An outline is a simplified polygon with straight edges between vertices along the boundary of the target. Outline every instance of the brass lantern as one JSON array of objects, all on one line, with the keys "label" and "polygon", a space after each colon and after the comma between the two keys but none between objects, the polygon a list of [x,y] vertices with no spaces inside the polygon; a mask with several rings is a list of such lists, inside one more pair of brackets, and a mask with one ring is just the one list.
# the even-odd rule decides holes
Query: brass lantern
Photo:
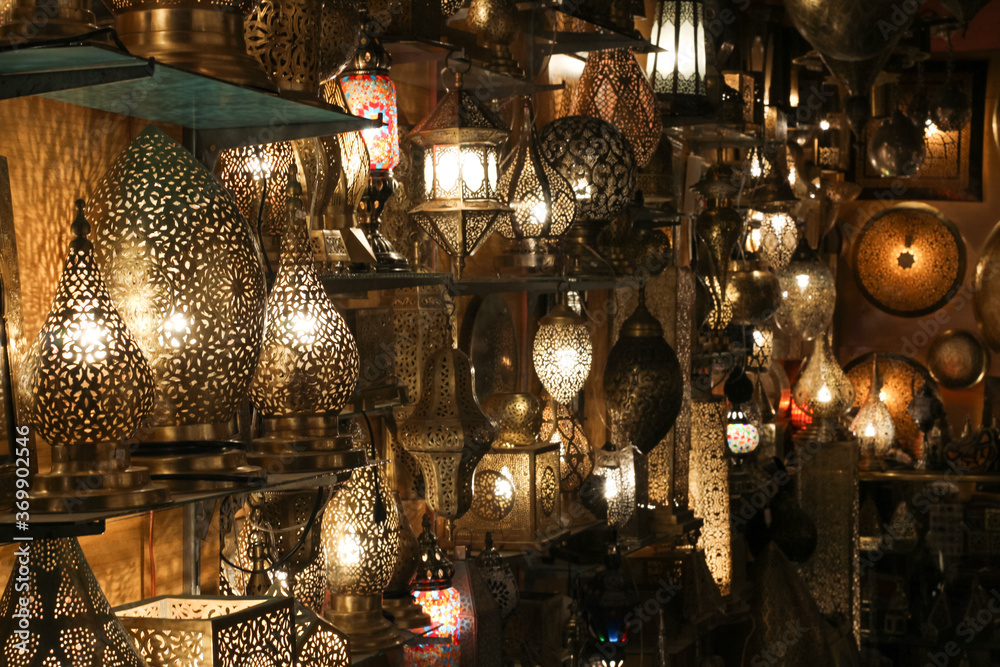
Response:
[{"label": "brass lantern", "polygon": [[723,397],[699,397],[692,402],[689,488],[691,508],[697,517],[704,521],[698,543],[714,579],[723,595],[729,595],[732,578],[733,562],[731,536],[729,476],[729,465],[726,458],[727,404]]},{"label": "brass lantern", "polygon": [[353,336],[317,277],[294,166],[289,179],[289,222],[282,244],[281,264],[267,303],[267,321],[262,352],[249,391],[251,401],[263,417],[264,435],[251,443],[249,460],[274,472],[341,468],[363,463],[364,452],[351,449],[350,439],[338,437],[337,416],[354,391],[359,367],[357,347]]},{"label": "brass lantern", "polygon": [[584,483],[581,489],[581,499],[588,508],[598,516],[606,519],[609,525],[623,528],[635,514],[637,497],[635,461],[635,449],[628,445],[620,447],[609,441],[600,449],[595,452],[595,460],[592,474]]},{"label": "brass lantern", "polygon": [[[247,469],[243,453],[225,447],[234,431],[232,422],[240,401],[245,397],[259,356],[264,325],[264,282],[256,241],[234,202],[214,177],[189,153],[155,127],[142,132],[116,160],[89,202],[88,216],[95,226],[95,254],[115,304],[151,365],[155,383],[151,431],[141,433],[143,439],[157,443],[223,441],[220,448],[201,444],[181,456],[168,455],[165,445],[145,445],[141,462],[155,474],[190,473],[208,469],[227,474],[259,474],[259,469]],[[195,465],[191,456],[211,451],[212,460]]]},{"label": "brass lantern", "polygon": [[0,600],[0,660],[6,667],[39,667],[51,665],[71,665],[83,667],[145,667],[145,662],[104,595],[75,537],[53,539],[39,539],[22,543],[4,594]]},{"label": "brass lantern", "polygon": [[593,353],[590,331],[586,318],[576,313],[566,305],[559,305],[540,320],[533,344],[533,361],[536,373],[544,388],[557,402],[565,404],[573,400],[584,385],[590,373]]},{"label": "brass lantern", "polygon": [[472,481],[477,464],[489,448],[497,433],[495,424],[481,409],[475,391],[471,362],[464,353],[450,346],[444,346],[428,360],[421,382],[421,398],[409,418],[399,426],[399,437],[406,450],[417,460],[423,473],[427,505],[436,513],[453,520],[465,515],[473,500]]},{"label": "brass lantern", "polygon": [[662,129],[662,118],[655,96],[647,78],[629,48],[591,51],[574,94],[571,115],[592,116],[604,120],[616,127],[626,137],[634,152],[637,166],[641,168],[647,165],[660,141]]},{"label": "brass lantern", "polygon": [[781,302],[775,314],[775,324],[787,334],[809,340],[824,334],[832,319],[836,297],[836,285],[832,273],[811,248],[806,240],[802,239],[790,262],[777,275],[781,291]]},{"label": "brass lantern", "polygon": [[477,557],[475,562],[499,607],[501,618],[505,619],[511,615],[517,607],[519,600],[519,593],[516,579],[513,572],[498,550],[493,545],[492,534],[488,532],[485,539],[485,547]]},{"label": "brass lantern", "polygon": [[131,467],[128,448],[122,445],[148,417],[153,401],[153,377],[144,355],[115,308],[93,256],[93,245],[87,238],[91,227],[83,215],[84,200],[77,200],[78,214],[72,226],[74,238],[49,315],[24,363],[25,380],[33,397],[31,417],[39,432],[52,447],[52,472],[33,476],[30,500],[32,509],[43,512],[112,509],[164,502],[169,494],[164,486],[151,484],[148,469]]},{"label": "brass lantern", "polygon": [[705,12],[703,0],[660,0],[656,7],[650,40],[662,50],[647,56],[647,73],[651,78],[653,91],[659,99],[666,113],[676,116],[700,115],[710,111],[706,78],[707,68],[707,57],[705,27]]},{"label": "brass lantern", "polygon": [[543,412],[543,422],[540,434],[540,439],[551,444],[558,444],[560,448],[560,488],[565,493],[577,491],[593,469],[594,459],[593,450],[581,424],[568,406],[551,400]]},{"label": "brass lantern", "polygon": [[857,439],[861,452],[861,467],[867,469],[878,469],[882,467],[881,458],[888,454],[895,440],[895,430],[893,420],[882,394],[882,378],[878,369],[877,355],[873,362],[872,377],[867,401],[861,407],[851,424],[851,430]]},{"label": "brass lantern", "polygon": [[509,46],[516,36],[519,28],[518,8],[515,0],[472,0],[468,10],[467,21],[468,26],[476,35],[479,41],[489,48],[492,53],[487,65],[490,70],[522,78],[524,73],[512,55]]},{"label": "brass lantern", "polygon": [[831,426],[827,422],[838,419],[853,405],[855,397],[853,385],[841,368],[829,346],[825,335],[821,335],[815,340],[813,352],[803,366],[792,388],[792,399],[805,413],[813,418],[813,423],[824,431]]},{"label": "brass lantern", "polygon": [[382,594],[392,575],[399,549],[399,516],[389,494],[389,487],[380,462],[354,471],[350,480],[335,496],[326,508],[322,525],[322,539],[327,559],[327,583],[331,596],[331,603],[324,616],[339,630],[348,635],[352,653],[376,652],[402,644],[402,637],[392,624],[382,616]]},{"label": "brass lantern", "polygon": [[399,519],[399,550],[392,576],[383,593],[383,611],[390,616],[397,627],[405,630],[426,627],[432,623],[430,618],[415,601],[410,589],[411,584],[418,567],[418,541],[403,510],[402,502],[398,492],[393,491],[393,499]]},{"label": "brass lantern", "polygon": [[720,168],[713,166],[693,189],[707,200],[707,208],[697,216],[694,225],[695,231],[707,250],[706,258],[708,262],[706,278],[710,280],[717,302],[723,302],[727,294],[727,271],[732,253],[743,233],[744,223],[742,216],[729,205],[729,198],[736,193],[736,188],[727,180],[723,178]]},{"label": "brass lantern", "polygon": [[425,201],[409,211],[413,220],[437,242],[457,263],[457,272],[460,276],[467,257],[475,253],[490,236],[501,216],[510,213],[511,209],[499,200],[499,175],[500,145],[510,132],[498,115],[481,104],[474,93],[462,88],[462,74],[455,71],[455,85],[428,116],[415,127],[410,136],[412,141],[424,150],[424,165]]},{"label": "brass lantern", "polygon": [[647,454],[662,440],[673,425],[680,411],[683,395],[683,383],[680,366],[676,353],[666,340],[660,322],[650,313],[645,304],[645,289],[641,288],[636,309],[622,325],[619,339],[608,355],[604,373],[604,394],[609,416],[613,442],[619,447],[634,446],[641,454]]}]

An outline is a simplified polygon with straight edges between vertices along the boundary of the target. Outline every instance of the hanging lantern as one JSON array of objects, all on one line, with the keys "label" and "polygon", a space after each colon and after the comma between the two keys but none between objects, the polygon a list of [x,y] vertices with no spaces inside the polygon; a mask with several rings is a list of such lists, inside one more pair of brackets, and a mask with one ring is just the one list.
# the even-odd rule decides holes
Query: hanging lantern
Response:
[{"label": "hanging lantern", "polygon": [[647,74],[652,82],[652,88],[667,114],[675,116],[702,115],[710,110],[706,81],[707,59],[705,34],[704,5],[703,0],[661,0],[655,11],[650,41],[661,50],[647,57]]},{"label": "hanging lantern", "polygon": [[565,493],[577,491],[593,469],[593,450],[581,425],[568,406],[551,399],[543,412],[543,422],[540,433],[540,439],[550,444],[558,444],[560,453],[560,488]]},{"label": "hanging lantern", "polygon": [[52,472],[37,474],[31,480],[30,503],[34,512],[87,511],[122,508],[165,502],[169,494],[164,486],[151,484],[148,469],[131,467],[128,449],[124,444],[149,415],[153,400],[153,377],[145,356],[114,306],[93,256],[93,245],[87,238],[91,228],[83,213],[84,200],[77,200],[77,216],[72,226],[74,236],[50,312],[22,366],[26,385],[33,398],[31,412],[32,422],[52,448]]},{"label": "hanging lantern", "polygon": [[574,94],[571,115],[598,117],[616,127],[628,141],[634,152],[637,166],[641,168],[648,164],[661,138],[662,128],[662,117],[650,84],[630,49],[608,49],[591,51]]},{"label": "hanging lantern", "polygon": [[63,0],[57,3],[47,4],[34,0],[15,0],[4,4],[0,19],[0,44],[6,45],[23,46],[36,42],[57,39],[61,40],[93,32],[99,29],[90,0]]},{"label": "hanging lantern", "polygon": [[[95,254],[113,301],[150,364],[155,381],[152,428],[142,436],[152,443],[141,446],[134,460],[157,475],[196,474],[210,468],[228,475],[259,475],[259,468],[248,468],[242,451],[226,447],[237,408],[246,393],[258,360],[264,326],[265,287],[256,241],[232,199],[218,182],[189,152],[152,126],[139,135],[116,160],[89,201],[88,216],[95,228]],[[170,448],[156,443],[195,441],[201,444],[183,455],[164,455]]]},{"label": "hanging lantern", "polygon": [[676,353],[664,337],[663,327],[645,306],[645,289],[641,288],[636,309],[622,325],[619,340],[609,353],[604,371],[603,385],[613,442],[620,447],[635,447],[641,454],[648,454],[666,435],[675,422],[680,411],[683,395],[683,383],[680,366]]},{"label": "hanging lantern", "polygon": [[405,448],[418,462],[423,473],[427,504],[434,512],[453,520],[464,515],[473,502],[473,475],[478,463],[489,448],[497,433],[496,426],[481,408],[475,392],[472,367],[467,355],[447,344],[428,360],[422,379],[420,400],[411,414],[399,427],[399,438]]},{"label": "hanging lantern", "polygon": [[773,315],[780,304],[781,297],[779,283],[775,275],[759,262],[745,261],[735,261],[732,265],[728,275],[726,299],[730,304],[732,311],[731,322],[740,325],[756,325],[768,319]]},{"label": "hanging lantern", "polygon": [[802,369],[792,388],[793,400],[804,412],[815,420],[835,420],[844,414],[854,403],[854,389],[839,365],[824,334],[815,339],[813,352],[803,365]]},{"label": "hanging lantern", "polygon": [[322,523],[322,538],[327,560],[327,580],[332,602],[324,615],[336,628],[348,636],[352,653],[376,652],[399,645],[403,640],[394,627],[382,614],[382,594],[392,575],[399,550],[399,517],[388,496],[389,488],[381,463],[354,470],[350,479],[327,506]]},{"label": "hanging lantern", "polygon": [[777,273],[781,271],[790,261],[797,247],[798,241],[798,232],[794,220],[789,214],[782,212],[767,212],[754,210],[750,213],[751,219],[759,219],[759,247],[757,251],[762,259]]},{"label": "hanging lantern", "polygon": [[593,471],[590,477],[585,480],[580,490],[581,500],[586,507],[599,518],[605,518],[610,526],[622,527],[632,518],[636,508],[636,487],[634,453],[632,446],[619,447],[609,440],[601,449],[596,451]]},{"label": "hanging lantern", "polygon": [[364,129],[361,133],[369,159],[369,173],[368,184],[359,202],[366,217],[366,229],[376,260],[376,271],[390,272],[407,270],[406,261],[379,231],[379,220],[394,189],[392,170],[399,164],[398,111],[395,85],[389,77],[392,58],[374,35],[363,30],[357,52],[337,78],[348,110],[354,115],[371,119],[382,118],[383,126]]},{"label": "hanging lantern", "polygon": [[540,320],[533,344],[533,361],[536,373],[544,388],[557,402],[565,404],[571,402],[583,387],[590,373],[593,352],[590,331],[586,318],[577,314],[566,305],[558,305]]},{"label": "hanging lantern", "polygon": [[[708,207],[699,214],[694,223],[695,231],[707,250],[706,256],[708,273],[706,277],[712,280],[713,291],[719,302],[724,301],[726,294],[727,268],[734,249],[743,235],[744,223],[742,216],[734,209],[728,206],[728,200],[736,191],[732,184],[723,179],[719,168],[713,166],[693,189],[707,200]],[[718,287],[717,292],[713,285],[717,283]]]},{"label": "hanging lantern", "polygon": [[774,343],[774,334],[772,326],[769,322],[752,327],[750,335],[750,349],[746,363],[746,369],[751,372],[766,373],[773,363]]},{"label": "hanging lantern", "polygon": [[789,264],[777,274],[781,292],[781,302],[775,314],[775,322],[780,329],[790,336],[811,340],[825,332],[832,319],[836,296],[835,280],[829,268],[818,257],[806,240],[802,239]]},{"label": "hanging lantern", "polygon": [[859,410],[851,425],[851,429],[858,441],[861,451],[862,460],[861,464],[864,469],[877,469],[882,467],[879,459],[888,454],[894,442],[895,431],[891,414],[881,397],[882,387],[882,379],[878,369],[877,356],[873,364],[872,379],[867,402]]},{"label": "hanging lantern", "polygon": [[455,574],[455,567],[442,551],[432,530],[430,515],[425,513],[422,522],[423,528],[418,540],[419,544],[417,561],[418,567],[413,583],[414,597],[431,620],[432,629],[429,634],[434,637],[449,638],[451,642],[444,652],[446,657],[457,658],[460,653],[461,629],[460,616],[462,607],[460,594],[452,585],[452,579]]},{"label": "hanging lantern", "polygon": [[4,637],[0,652],[6,667],[38,667],[52,665],[72,665],[82,667],[145,667],[145,662],[103,593],[75,537],[22,542],[0,604],[0,636]]},{"label": "hanging lantern", "polygon": [[746,457],[756,450],[760,441],[761,422],[759,410],[753,400],[753,383],[742,369],[735,369],[727,379],[724,388],[726,397],[729,404],[726,417],[726,443],[731,453],[735,456],[738,463],[742,463]]},{"label": "hanging lantern", "polygon": [[358,375],[358,353],[354,337],[317,278],[300,189],[293,166],[288,179],[288,226],[282,242],[281,264],[267,303],[267,321],[262,352],[249,391],[250,399],[262,416],[264,435],[251,442],[249,460],[274,472],[342,468],[363,463],[364,453],[360,450],[352,450],[350,438],[339,438],[335,418],[353,393]]},{"label": "hanging lantern", "polygon": [[390,616],[397,627],[406,630],[425,627],[431,625],[431,620],[411,594],[410,585],[418,567],[418,546],[417,539],[404,512],[399,492],[393,491],[393,499],[399,519],[399,548],[393,573],[383,593],[383,610]]},{"label": "hanging lantern", "polygon": [[493,545],[492,532],[487,532],[485,540],[485,547],[477,557],[475,563],[487,584],[500,610],[501,619],[507,619],[517,607],[519,600],[519,593],[516,579],[512,570]]},{"label": "hanging lantern", "polygon": [[497,229],[503,236],[517,244],[524,257],[518,256],[520,260],[533,266],[544,266],[541,259],[534,257],[539,253],[544,254],[548,242],[562,235],[572,223],[576,212],[576,199],[571,184],[541,153],[529,96],[524,97],[524,125],[518,143],[502,163],[499,189],[500,199],[510,205],[511,213],[500,217]]},{"label": "hanging lantern", "polygon": [[432,112],[415,127],[410,136],[415,144],[424,149],[424,176],[426,200],[410,211],[414,221],[436,241],[457,263],[457,272],[460,276],[467,257],[475,253],[492,233],[500,217],[510,214],[511,209],[498,200],[500,145],[509,133],[499,116],[481,104],[474,93],[462,88],[462,73],[455,71],[455,87],[441,100]]},{"label": "hanging lantern", "polygon": [[519,25],[518,9],[515,0],[472,0],[469,6],[467,17],[467,25],[476,35],[479,41],[492,51],[491,59],[485,64],[489,70],[517,77],[523,77],[524,73],[512,55],[509,46],[517,36]]}]

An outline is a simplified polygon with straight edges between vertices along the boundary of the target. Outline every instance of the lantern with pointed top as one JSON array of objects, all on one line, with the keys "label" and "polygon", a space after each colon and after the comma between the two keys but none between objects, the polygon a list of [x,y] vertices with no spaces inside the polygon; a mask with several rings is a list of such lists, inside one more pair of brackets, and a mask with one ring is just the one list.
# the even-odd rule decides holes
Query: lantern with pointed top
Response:
[{"label": "lantern with pointed top", "polygon": [[443,590],[451,586],[451,581],[455,571],[454,566],[442,550],[432,529],[431,514],[425,513],[422,519],[422,531],[418,538],[418,546],[417,569],[413,584],[413,589],[419,591]]},{"label": "lantern with pointed top", "polygon": [[153,376],[145,356],[116,309],[96,263],[81,199],[76,202],[78,212],[72,227],[74,237],[49,315],[24,363],[25,382],[32,395],[31,417],[38,431],[52,447],[52,471],[33,477],[30,501],[34,511],[45,512],[114,509],[164,502],[168,496],[165,486],[151,484],[149,470],[130,466],[129,449],[123,444],[147,418],[153,405]]},{"label": "lantern with pointed top", "polygon": [[505,619],[513,613],[519,603],[519,593],[514,573],[493,544],[492,533],[487,531],[485,541],[485,547],[476,558],[476,564],[480,571],[500,609],[501,617]]},{"label": "lantern with pointed top", "polygon": [[804,365],[792,388],[793,401],[814,420],[837,420],[852,406],[855,397],[853,385],[844,373],[830,348],[825,335],[816,338],[812,353]]},{"label": "lantern with pointed top", "polygon": [[851,425],[851,429],[859,443],[862,459],[860,465],[866,469],[877,469],[882,467],[881,460],[890,450],[894,442],[895,430],[891,415],[882,397],[882,377],[878,370],[877,356],[873,363],[872,379],[867,400],[860,408]]}]

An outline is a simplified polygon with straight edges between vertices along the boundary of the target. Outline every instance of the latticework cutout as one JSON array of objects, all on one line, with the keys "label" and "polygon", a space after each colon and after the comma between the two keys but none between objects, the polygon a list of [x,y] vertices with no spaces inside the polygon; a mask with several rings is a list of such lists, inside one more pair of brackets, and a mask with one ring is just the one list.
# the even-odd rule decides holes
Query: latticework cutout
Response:
[{"label": "latticework cutout", "polygon": [[653,90],[658,95],[707,96],[706,73],[707,61],[705,35],[704,8],[702,0],[661,0],[654,16],[654,22],[650,40],[664,51],[649,56],[647,69],[652,79]]},{"label": "latticework cutout", "polygon": [[[260,217],[262,233],[279,236],[284,232],[287,220],[286,193],[287,176],[294,160],[293,148],[291,142],[276,142],[267,144],[247,146],[222,150],[216,170],[223,185],[233,196],[244,218],[255,226]],[[263,207],[260,201],[263,196]]]},{"label": "latticework cutout", "polygon": [[958,291],[964,281],[966,265],[965,245],[958,230],[953,223],[930,206],[911,204],[894,206],[879,212],[869,219],[854,241],[853,252],[854,274],[862,293],[878,308],[895,316],[916,317],[933,312],[947,303]]},{"label": "latticework cutout", "polygon": [[392,495],[399,521],[399,549],[392,575],[385,589],[386,596],[401,597],[406,598],[410,596],[410,583],[418,567],[417,557],[418,549],[418,542],[410,523],[405,514],[399,493],[394,491]]},{"label": "latticework cutout", "polygon": [[332,594],[381,595],[393,572],[399,548],[399,517],[388,495],[389,488],[382,466],[374,465],[354,471],[350,480],[335,496],[325,511],[322,526],[323,541],[326,554],[328,588]]},{"label": "latticework cutout", "polygon": [[758,251],[762,259],[776,272],[780,271],[790,262],[798,242],[798,232],[794,220],[787,213],[751,211],[751,219],[759,221],[759,246]]},{"label": "latticework cutout", "polygon": [[813,350],[792,387],[792,397],[796,405],[813,418],[829,419],[838,419],[854,404],[855,394],[853,386],[841,368],[824,335],[816,339]]},{"label": "latticework cutout", "polygon": [[606,506],[608,524],[613,526],[624,527],[635,513],[637,488],[636,482],[634,450],[630,447],[618,448],[608,442],[604,447],[596,451],[593,476],[604,481],[597,487],[603,490],[603,501]]},{"label": "latticework cutout", "polygon": [[302,606],[296,604],[295,625],[296,659],[294,667],[347,667],[351,664],[347,638],[330,623]]},{"label": "latticework cutout", "polygon": [[715,581],[723,595],[729,595],[732,575],[732,560],[730,522],[730,505],[728,475],[728,463],[725,457],[726,437],[726,404],[724,400],[692,401],[690,469],[689,478],[690,505],[696,516],[704,520],[698,545],[704,552],[706,561]]},{"label": "latticework cutout", "polygon": [[519,142],[502,163],[499,190],[501,198],[512,210],[509,214],[502,216],[497,229],[506,238],[516,239],[557,237],[569,228],[574,219],[576,211],[576,200],[571,184],[540,152],[538,135],[535,130],[530,105],[525,101],[525,122]]},{"label": "latticework cutout", "polygon": [[543,414],[541,406],[536,398],[530,393],[504,393],[490,395],[482,403],[483,411],[497,424],[497,432],[495,442],[495,447],[506,447],[527,446],[535,443],[542,423]]},{"label": "latticework cutout", "polygon": [[574,96],[571,114],[596,117],[608,122],[617,128],[625,137],[633,149],[638,167],[644,167],[650,160],[661,138],[662,126],[662,116],[651,86],[630,49],[608,49],[592,51],[589,55]]},{"label": "latticework cutout", "polygon": [[280,269],[267,303],[267,323],[261,355],[250,389],[250,398],[264,416],[282,416],[338,413],[353,392],[358,378],[359,361],[356,343],[344,320],[318,280],[304,214],[299,208],[302,204],[295,199],[289,228],[283,239]]},{"label": "latticework cutout", "polygon": [[788,335],[808,340],[815,338],[825,332],[832,319],[836,298],[836,287],[835,280],[830,270],[807,245],[803,240],[789,264],[777,274],[781,293],[781,302],[774,316],[777,326]]},{"label": "latticework cutout", "polygon": [[153,425],[211,424],[228,422],[246,392],[258,359],[264,324],[264,282],[256,244],[237,206],[218,181],[182,147],[155,128],[148,128],[120,155],[90,199],[88,216],[95,228],[95,253],[115,305],[149,361],[156,382]]},{"label": "latticework cutout", "polygon": [[27,389],[32,395],[31,415],[38,432],[52,445],[117,442],[130,437],[149,414],[153,404],[153,376],[145,357],[115,307],[94,259],[92,244],[86,237],[90,230],[81,212],[73,227],[77,238],[71,242],[68,256],[49,314],[25,360],[23,367]]},{"label": "latticework cutout", "polygon": [[451,519],[457,519],[468,510],[472,502],[472,480],[476,465],[489,448],[497,434],[496,425],[482,412],[475,394],[472,368],[467,356],[458,350],[446,345],[429,359],[423,373],[420,400],[410,416],[399,428],[399,438],[405,448],[420,464],[424,476],[426,500],[432,510]]},{"label": "latticework cutout", "polygon": [[286,598],[230,598],[209,596],[189,597],[162,596],[134,604],[117,607],[115,611],[137,644],[148,667],[174,667],[179,664],[211,664],[217,667],[284,667],[291,664],[294,650],[293,601]]},{"label": "latticework cutout", "polygon": [[321,60],[325,54],[321,51],[324,5],[310,0],[262,0],[258,6],[245,22],[244,33],[248,53],[258,60],[280,89],[317,95],[320,73],[321,69],[328,71],[330,66],[322,67]]},{"label": "latticework cutout", "polygon": [[[878,353],[878,371],[882,378],[881,397],[892,417],[896,439],[903,443],[912,443],[918,438],[919,430],[909,411],[909,406],[916,393],[926,382],[937,391],[936,387],[927,370],[920,363],[906,357],[888,353]],[[853,407],[859,408],[869,401],[873,366],[875,354],[866,354],[852,360],[845,367],[845,373],[855,389],[855,399]]]},{"label": "latticework cutout", "polygon": [[560,487],[563,492],[572,492],[579,489],[583,481],[593,471],[594,455],[588,439],[579,421],[568,406],[551,400],[543,412],[543,422],[540,433],[540,440],[553,444],[558,444],[560,448]]},{"label": "latticework cutout", "polygon": [[590,331],[586,319],[577,315],[567,308],[563,307],[557,309],[541,320],[533,344],[533,360],[535,371],[546,391],[559,403],[570,403],[583,387],[590,373],[593,351]]},{"label": "latticework cutout", "polygon": [[[87,562],[76,538],[37,539],[22,543],[0,604],[0,661],[7,667],[45,666],[102,667],[145,667],[145,663],[121,623],[115,616]],[[15,615],[27,618],[26,628]]]},{"label": "latticework cutout", "polygon": [[[361,132],[338,133],[335,137],[324,139],[330,166],[331,192],[329,204],[332,210],[354,213],[368,185],[370,161],[366,144]],[[323,94],[325,102],[347,109],[347,103],[341,88],[336,80],[330,80],[323,85]]]},{"label": "latticework cutout", "polygon": [[542,155],[553,164],[559,173],[571,183],[577,203],[575,221],[596,220],[607,220],[615,217],[631,201],[637,178],[637,167],[635,155],[627,140],[614,126],[600,119],[584,116],[570,116],[552,121],[541,129],[539,138]]},{"label": "latticework cutout", "polygon": [[477,557],[475,563],[487,585],[500,610],[501,618],[507,618],[516,609],[519,599],[519,593],[516,579],[510,567],[502,558],[499,552],[493,545],[491,537],[487,535],[485,548]]}]

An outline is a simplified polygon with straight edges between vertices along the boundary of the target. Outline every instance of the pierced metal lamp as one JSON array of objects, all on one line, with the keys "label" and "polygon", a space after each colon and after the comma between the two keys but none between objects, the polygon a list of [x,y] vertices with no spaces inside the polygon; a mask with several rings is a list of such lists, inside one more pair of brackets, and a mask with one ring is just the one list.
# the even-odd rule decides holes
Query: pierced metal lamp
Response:
[{"label": "pierced metal lamp", "polygon": [[152,428],[138,434],[144,442],[132,460],[149,468],[152,474],[169,475],[189,486],[232,484],[191,479],[208,470],[231,477],[259,477],[260,469],[247,465],[244,452],[231,446],[236,409],[246,393],[259,357],[264,326],[265,287],[257,244],[235,203],[222,186],[191,154],[156,128],[145,129],[117,159],[89,200],[88,217],[94,225],[95,253],[113,301],[149,362],[155,379]]},{"label": "pierced metal lamp", "polygon": [[350,480],[336,495],[326,508],[322,526],[322,536],[327,562],[327,581],[332,601],[324,616],[337,628],[348,636],[352,653],[370,653],[401,645],[402,638],[393,625],[382,616],[382,594],[392,575],[399,549],[399,517],[389,495],[389,487],[381,464],[376,463],[354,471]]},{"label": "pierced metal lamp", "polygon": [[241,213],[254,229],[259,228],[266,242],[271,238],[280,239],[285,230],[287,222],[287,178],[295,158],[292,143],[282,141],[265,144],[226,149],[220,153],[216,171],[222,183],[236,201]]},{"label": "pierced metal lamp", "polygon": [[454,71],[455,84],[430,114],[419,123],[410,134],[411,140],[424,150],[424,165],[425,201],[409,211],[413,220],[437,242],[457,263],[456,274],[460,276],[467,257],[475,253],[493,232],[500,218],[510,213],[511,209],[499,199],[500,145],[510,133],[497,114],[483,105],[474,93],[462,87],[462,72]]},{"label": "pierced metal lamp", "polygon": [[473,504],[473,473],[497,435],[496,425],[483,411],[476,396],[471,362],[463,352],[447,344],[428,360],[421,382],[421,397],[412,414],[399,426],[399,437],[404,447],[418,462],[423,473],[427,504],[434,512],[453,520],[462,517]]},{"label": "pierced metal lamp", "polygon": [[393,621],[398,628],[406,630],[425,627],[431,625],[431,619],[416,602],[411,592],[411,582],[418,569],[418,544],[417,539],[403,510],[401,498],[398,492],[394,491],[392,495],[399,519],[399,551],[393,573],[383,593],[383,610],[392,617]]},{"label": "pierced metal lamp", "polygon": [[301,191],[294,166],[288,178],[288,226],[282,242],[281,264],[267,304],[267,321],[262,352],[249,391],[251,401],[262,416],[264,434],[251,442],[249,460],[271,472],[344,468],[364,463],[365,457],[363,450],[351,449],[351,438],[339,436],[337,416],[353,392],[358,376],[358,353],[354,337],[317,278],[305,215],[300,197]]},{"label": "pierced metal lamp", "polygon": [[868,399],[861,407],[851,424],[851,429],[858,441],[861,451],[860,467],[868,470],[885,468],[880,459],[888,454],[895,440],[894,422],[882,395],[882,378],[878,368],[877,355],[873,363],[872,378],[869,388]]},{"label": "pierced metal lamp", "polygon": [[123,444],[147,418],[153,405],[153,376],[145,357],[113,303],[93,256],[94,246],[88,238],[90,226],[83,214],[84,200],[76,200],[78,212],[72,227],[74,236],[50,312],[23,364],[24,380],[33,398],[30,414],[38,431],[52,447],[52,471],[35,475],[31,480],[30,503],[35,512],[88,511],[134,507],[165,502],[170,497],[165,486],[151,483],[149,469],[131,466],[129,448]]},{"label": "pierced metal lamp", "polygon": [[[543,413],[543,422],[540,433],[540,439],[551,444],[558,444],[560,448],[560,488],[564,494],[577,491],[593,469],[594,455],[589,441],[581,425],[569,406],[557,402],[551,398]],[[564,497],[563,506],[568,505],[569,500]]]},{"label": "pierced metal lamp", "polygon": [[832,273],[811,248],[803,238],[787,266],[777,274],[781,292],[781,302],[774,316],[776,325],[788,335],[810,340],[822,335],[832,320],[836,297],[836,285]]},{"label": "pierced metal lamp", "polygon": [[711,110],[706,82],[707,62],[704,5],[703,0],[661,0],[655,11],[650,40],[662,50],[649,55],[647,62],[647,72],[652,82],[652,88],[660,101],[666,114],[676,116],[705,115]]},{"label": "pierced metal lamp", "polygon": [[630,49],[603,49],[591,51],[576,89],[571,109],[571,115],[592,116],[606,121],[614,126],[625,136],[633,150],[638,168],[646,167],[662,137],[662,117],[653,91],[647,78]]},{"label": "pierced metal lamp", "polygon": [[517,607],[520,597],[516,580],[513,571],[493,544],[492,534],[487,532],[485,540],[485,547],[476,558],[475,563],[487,584],[500,609],[501,618],[505,619],[509,617]]},{"label": "pierced metal lamp", "polygon": [[853,385],[844,373],[831,350],[825,335],[820,335],[815,339],[813,352],[803,366],[792,388],[792,398],[805,414],[812,418],[811,430],[821,437],[832,436],[837,430],[836,421],[853,405],[855,397]]},{"label": "pierced metal lamp", "polygon": [[392,59],[379,40],[369,32],[363,30],[358,50],[337,79],[347,107],[352,114],[371,119],[382,118],[382,127],[364,129],[361,133],[368,152],[370,170],[367,187],[361,199],[360,208],[367,218],[365,224],[371,246],[376,258],[375,271],[391,272],[408,270],[406,260],[379,231],[379,219],[395,187],[391,172],[400,162],[400,151],[398,135],[398,111],[395,85],[389,77]]},{"label": "pierced metal lamp", "polygon": [[546,391],[559,403],[566,404],[573,400],[583,387],[590,373],[593,353],[590,330],[586,319],[565,305],[558,305],[540,320],[533,344],[533,360],[535,371]]},{"label": "pierced metal lamp", "polygon": [[596,451],[593,472],[581,489],[581,499],[592,512],[607,519],[609,525],[621,528],[634,516],[636,508],[635,450],[629,445],[619,447],[609,440],[601,449]]},{"label": "pierced metal lamp", "polygon": [[104,595],[75,537],[37,540],[20,543],[26,555],[17,557],[0,604],[0,657],[6,667],[46,667],[50,665],[145,667],[145,662]]}]

